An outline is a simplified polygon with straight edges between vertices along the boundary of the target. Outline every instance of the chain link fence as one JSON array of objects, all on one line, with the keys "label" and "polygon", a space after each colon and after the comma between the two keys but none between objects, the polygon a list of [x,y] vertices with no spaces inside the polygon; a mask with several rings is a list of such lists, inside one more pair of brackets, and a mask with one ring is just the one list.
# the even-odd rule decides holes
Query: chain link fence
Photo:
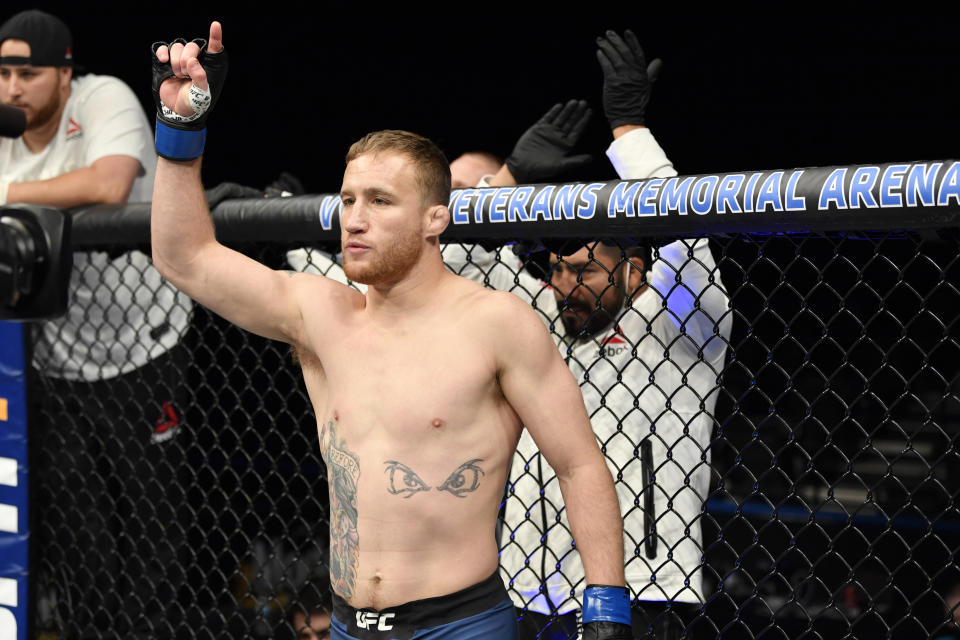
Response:
[{"label": "chain link fence", "polygon": [[[960,582],[956,559],[960,529],[957,507],[960,344],[955,320],[960,303],[957,236],[874,232],[823,235],[740,234],[711,237],[713,288],[722,283],[729,301],[730,336],[712,394],[717,406],[704,415],[711,433],[689,470],[673,454],[690,434],[662,435],[663,450],[639,472],[625,470],[617,483],[631,487],[647,533],[662,541],[651,557],[645,538],[636,540],[635,562],[656,574],[658,558],[683,545],[696,545],[697,564],[685,577],[699,581],[694,615],[684,619],[691,637],[756,638],[921,638],[952,633],[951,594]],[[194,307],[175,347],[131,372],[95,382],[34,375],[31,451],[35,616],[38,637],[294,638],[291,614],[308,592],[327,593],[328,498],[314,421],[300,375],[287,346],[241,331],[200,307]],[[664,490],[652,514],[643,499],[671,465],[689,479],[697,468],[706,471],[707,483],[693,519],[683,519],[678,541],[656,536],[657,524],[667,527],[676,494]],[[337,268],[327,255],[272,244],[237,247],[273,267],[324,271]],[[549,278],[547,251],[501,252],[498,268]],[[624,376],[617,387],[634,395],[659,393],[655,381]],[[580,362],[576,372],[585,387],[593,364]],[[660,415],[644,417],[647,429],[655,432]],[[621,428],[637,417],[615,416]],[[504,509],[516,509],[507,490]]]}]

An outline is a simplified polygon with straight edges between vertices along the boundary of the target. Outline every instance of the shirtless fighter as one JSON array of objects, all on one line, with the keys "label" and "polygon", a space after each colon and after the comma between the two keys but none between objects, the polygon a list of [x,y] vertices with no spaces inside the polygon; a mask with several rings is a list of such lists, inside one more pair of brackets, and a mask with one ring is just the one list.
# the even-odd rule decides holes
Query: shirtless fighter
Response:
[{"label": "shirtless fighter", "polygon": [[446,270],[437,243],[449,220],[450,170],[444,155],[430,140],[401,130],[370,133],[349,148],[342,185],[342,247],[347,277],[368,285],[366,295],[322,276],[275,271],[216,242],[199,174],[206,118],[222,88],[227,68],[220,23],[212,22],[207,42],[155,43],[153,88],[157,105],[156,145],[159,155],[152,206],[152,246],[155,265],[173,284],[197,301],[249,332],[291,344],[296,349],[318,424],[321,452],[327,465],[330,500],[330,576],[334,592],[333,638],[496,640],[516,638],[515,612],[497,571],[495,521],[510,462],[523,427],[527,428],[557,474],[588,584],[583,615],[585,639],[630,638],[629,597],[624,585],[622,524],[613,482],[592,432],[578,386],[535,312],[516,295],[491,291]]}]

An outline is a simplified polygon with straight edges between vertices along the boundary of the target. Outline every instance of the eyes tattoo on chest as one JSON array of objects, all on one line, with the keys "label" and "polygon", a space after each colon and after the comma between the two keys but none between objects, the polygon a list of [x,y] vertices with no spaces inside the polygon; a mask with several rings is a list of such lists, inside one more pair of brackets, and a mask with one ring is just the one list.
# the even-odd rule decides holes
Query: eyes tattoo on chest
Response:
[{"label": "eyes tattoo on chest", "polygon": [[[399,495],[407,499],[420,492],[428,491],[432,488],[420,478],[418,474],[407,466],[395,460],[386,460],[384,464],[387,477],[387,491],[393,495]],[[481,477],[486,474],[478,465],[483,459],[473,459],[463,463],[448,476],[441,485],[436,487],[436,491],[445,491],[459,498],[464,498],[479,487]]]}]

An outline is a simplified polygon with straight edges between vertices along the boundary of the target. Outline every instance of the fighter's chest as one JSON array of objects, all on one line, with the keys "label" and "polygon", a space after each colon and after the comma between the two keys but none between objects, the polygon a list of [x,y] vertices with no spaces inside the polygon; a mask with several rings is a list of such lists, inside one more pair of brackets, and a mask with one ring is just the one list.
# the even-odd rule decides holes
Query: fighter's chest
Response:
[{"label": "fighter's chest", "polygon": [[440,330],[406,330],[398,328],[392,331],[373,330],[349,332],[339,340],[324,347],[321,357],[329,382],[332,399],[347,401],[353,406],[363,406],[383,411],[410,411],[414,409],[449,415],[460,407],[474,404],[490,392],[495,380],[495,373],[490,354],[483,351],[482,346],[460,335]]}]

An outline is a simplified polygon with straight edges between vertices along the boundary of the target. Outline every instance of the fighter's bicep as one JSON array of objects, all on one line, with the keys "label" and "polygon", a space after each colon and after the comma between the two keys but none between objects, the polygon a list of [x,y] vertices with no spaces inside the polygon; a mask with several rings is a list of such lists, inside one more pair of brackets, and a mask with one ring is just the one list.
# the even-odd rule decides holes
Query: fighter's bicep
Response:
[{"label": "fighter's bicep", "polygon": [[555,469],[563,465],[571,449],[589,444],[593,438],[586,409],[578,385],[552,340],[550,335],[533,310],[524,305],[525,313],[516,312],[508,330],[500,332],[501,350],[500,383],[503,393],[522,422]]},{"label": "fighter's bicep", "polygon": [[[197,270],[200,275],[199,281],[190,282],[188,293],[199,302],[238,326],[261,336],[301,346],[308,343],[305,318],[308,308],[322,307],[331,312],[337,303],[337,288],[346,288],[323,277],[273,269],[241,253],[218,244],[209,244],[196,259],[205,266]],[[319,314],[313,321],[322,325],[327,316]]]}]

